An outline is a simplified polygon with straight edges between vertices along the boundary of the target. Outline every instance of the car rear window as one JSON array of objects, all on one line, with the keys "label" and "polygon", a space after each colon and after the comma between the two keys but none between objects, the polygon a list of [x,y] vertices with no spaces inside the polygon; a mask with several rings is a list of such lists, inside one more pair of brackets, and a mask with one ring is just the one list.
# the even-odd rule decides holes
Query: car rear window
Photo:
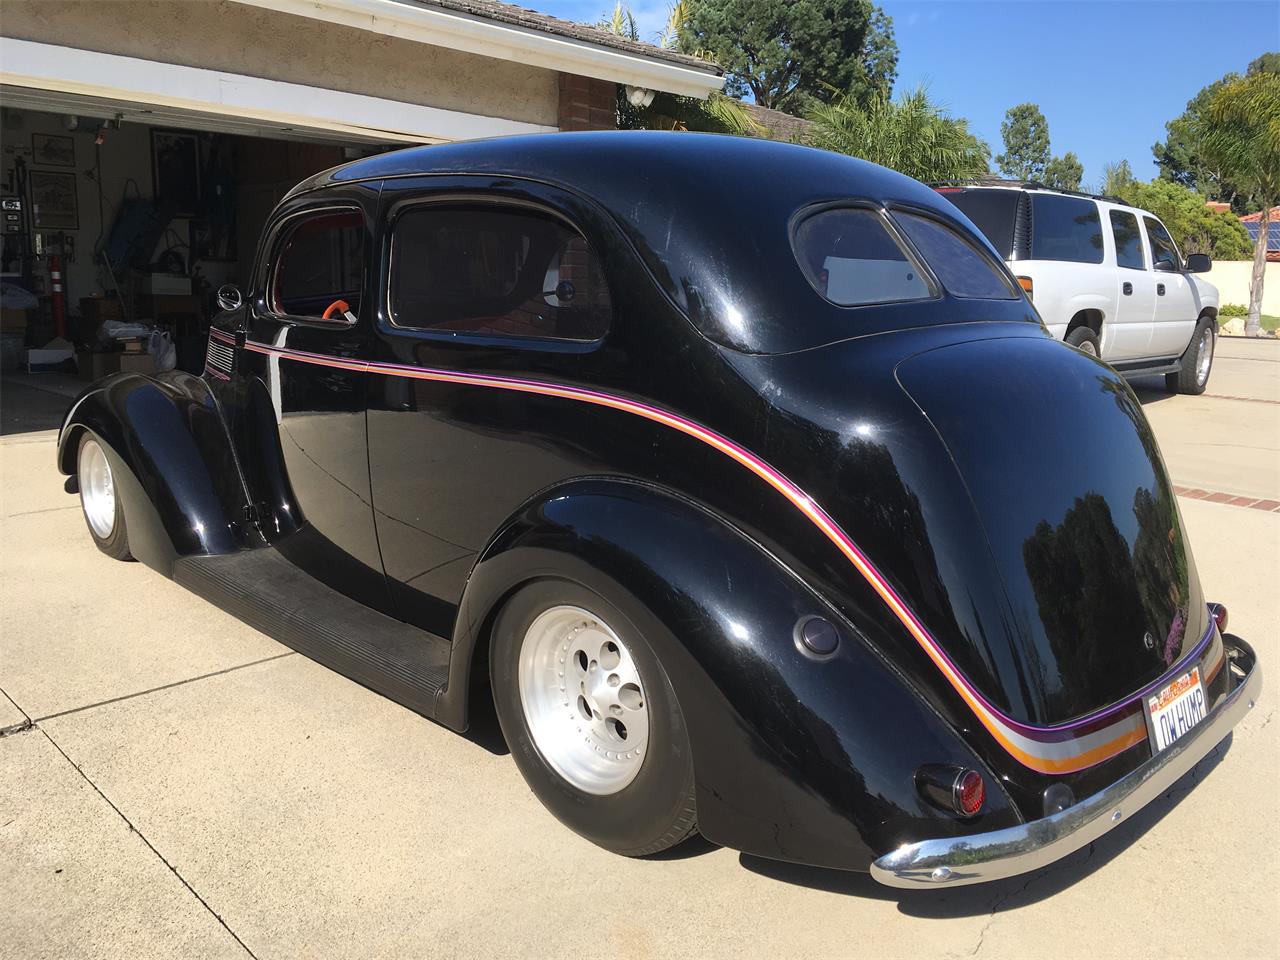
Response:
[{"label": "car rear window", "polygon": [[911,214],[895,213],[896,220],[949,293],[956,298],[1017,300],[1019,294],[993,262],[957,233],[936,220]]},{"label": "car rear window", "polygon": [[942,188],[937,191],[964,213],[980,230],[1004,260],[1013,259],[1015,224],[1020,192],[1008,189],[980,189]]},{"label": "car rear window", "polygon": [[835,208],[821,211],[806,218],[796,229],[793,243],[795,254],[809,282],[826,299],[840,306],[851,306],[925,299],[933,296],[929,284],[917,266],[897,242],[879,213],[863,208]]},{"label": "car rear window", "polygon": [[1097,206],[1093,201],[1082,198],[1034,192],[1031,196],[1032,208],[1032,226],[1031,259],[1101,264],[1103,259],[1103,242],[1101,222]]}]

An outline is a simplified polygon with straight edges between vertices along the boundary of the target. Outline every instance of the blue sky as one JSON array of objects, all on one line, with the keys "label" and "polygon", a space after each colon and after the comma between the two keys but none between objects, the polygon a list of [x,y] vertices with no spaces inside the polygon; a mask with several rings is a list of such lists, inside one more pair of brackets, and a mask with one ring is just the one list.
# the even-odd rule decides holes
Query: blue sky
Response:
[{"label": "blue sky", "polygon": [[[1280,50],[1280,3],[1275,0],[1143,0],[975,2],[971,0],[880,0],[880,5],[893,17],[900,54],[897,91],[926,82],[933,98],[947,106],[952,115],[967,117],[971,129],[1001,153],[1000,123],[1007,108],[1024,101],[1038,102],[1048,121],[1053,153],[1074,150],[1085,165],[1085,183],[1099,181],[1105,164],[1127,158],[1141,179],[1157,174],[1149,147],[1164,136],[1164,122],[1178,115],[1199,89],[1231,70],[1243,71],[1251,59],[1268,50]],[[612,0],[523,0],[524,4],[567,19],[593,22],[612,9]],[[644,38],[651,39],[665,23],[667,2],[644,0],[631,4]]]}]

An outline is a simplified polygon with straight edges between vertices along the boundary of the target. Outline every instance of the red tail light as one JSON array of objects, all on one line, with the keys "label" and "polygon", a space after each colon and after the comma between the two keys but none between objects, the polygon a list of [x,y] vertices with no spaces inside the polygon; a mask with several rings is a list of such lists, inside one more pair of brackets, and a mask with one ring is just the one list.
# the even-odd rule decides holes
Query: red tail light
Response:
[{"label": "red tail light", "polygon": [[967,817],[974,816],[980,811],[985,800],[985,784],[980,774],[976,771],[970,769],[963,772],[957,780],[954,790],[955,803],[958,813]]},{"label": "red tail light", "polygon": [[1228,612],[1226,607],[1220,603],[1208,604],[1213,617],[1220,633],[1226,633],[1228,622]]},{"label": "red tail light", "polygon": [[975,770],[952,764],[926,764],[918,769],[915,776],[917,788],[922,797],[936,807],[966,817],[972,817],[979,813],[985,801],[985,783],[981,775]]}]

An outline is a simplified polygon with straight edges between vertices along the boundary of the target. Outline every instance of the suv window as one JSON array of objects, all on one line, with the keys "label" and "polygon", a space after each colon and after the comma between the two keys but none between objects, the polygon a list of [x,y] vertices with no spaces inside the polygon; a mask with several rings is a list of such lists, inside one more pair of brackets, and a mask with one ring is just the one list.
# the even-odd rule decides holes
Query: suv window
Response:
[{"label": "suv window", "polygon": [[897,213],[894,217],[950,294],[960,298],[991,299],[1016,299],[1019,295],[991,261],[956,232],[931,219],[911,214]]},{"label": "suv window", "polygon": [[1092,200],[1045,193],[1032,193],[1032,226],[1031,259],[1101,264],[1103,258],[1102,229],[1097,205]]},{"label": "suv window", "polygon": [[1172,239],[1162,224],[1151,217],[1145,216],[1144,220],[1149,240],[1151,244],[1153,268],[1159,269],[1162,264],[1167,264],[1167,269],[1176,270],[1181,270],[1181,258]]},{"label": "suv window", "polygon": [[607,330],[611,315],[611,302],[603,269],[584,237],[553,215],[523,208],[427,205],[407,210],[396,220],[393,230],[389,304],[392,321],[398,326],[458,333],[584,341],[598,340]]},{"label": "suv window", "polygon": [[1116,262],[1119,267],[1141,270],[1145,270],[1145,262],[1137,217],[1133,213],[1117,210],[1110,210],[1109,217],[1116,249]]},{"label": "suv window", "polygon": [[298,216],[288,222],[276,248],[274,271],[268,289],[269,309],[278,314],[303,317],[321,317],[334,302],[344,301],[355,316],[359,314],[363,267],[364,222],[360,210],[333,210]]},{"label": "suv window", "polygon": [[981,231],[1004,260],[1013,259],[1016,221],[1021,192],[1008,189],[984,189],[938,188],[938,192],[943,195],[966,215]]},{"label": "suv window", "polygon": [[840,306],[850,306],[927,299],[933,295],[930,286],[915,264],[894,238],[878,212],[861,208],[835,208],[821,211],[806,218],[796,228],[793,240],[794,253],[809,283],[826,299]]}]

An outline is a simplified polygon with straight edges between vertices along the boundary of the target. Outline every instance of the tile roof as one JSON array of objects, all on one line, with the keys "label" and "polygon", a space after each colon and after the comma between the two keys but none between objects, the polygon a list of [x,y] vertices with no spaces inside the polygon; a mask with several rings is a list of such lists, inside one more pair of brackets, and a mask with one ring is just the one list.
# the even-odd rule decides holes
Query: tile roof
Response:
[{"label": "tile roof", "polygon": [[397,0],[408,6],[431,7],[546,33],[629,53],[646,59],[664,61],[719,76],[723,74],[723,69],[713,62],[614,34],[595,26],[564,20],[530,9],[493,0]]}]

